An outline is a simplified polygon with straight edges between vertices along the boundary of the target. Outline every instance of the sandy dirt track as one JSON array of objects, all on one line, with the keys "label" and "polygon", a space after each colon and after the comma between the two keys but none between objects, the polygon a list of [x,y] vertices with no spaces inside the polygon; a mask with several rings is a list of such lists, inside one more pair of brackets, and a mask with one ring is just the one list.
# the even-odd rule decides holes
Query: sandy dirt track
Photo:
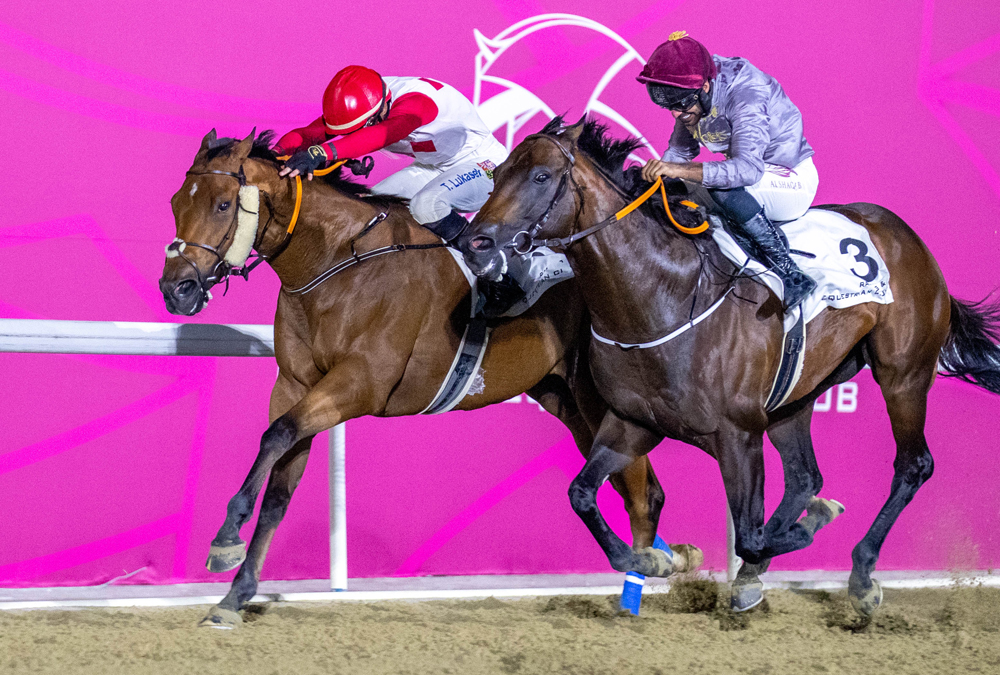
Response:
[{"label": "sandy dirt track", "polygon": [[852,611],[844,593],[771,591],[767,605],[739,618],[718,609],[718,589],[713,582],[687,582],[670,593],[646,596],[641,618],[615,612],[617,598],[569,597],[517,600],[252,605],[238,631],[195,628],[206,607],[0,612],[0,673],[144,673],[377,674],[478,673],[745,673],[753,675],[820,673],[1000,673],[1000,590],[964,587],[946,590],[886,591],[882,614],[865,626]]}]

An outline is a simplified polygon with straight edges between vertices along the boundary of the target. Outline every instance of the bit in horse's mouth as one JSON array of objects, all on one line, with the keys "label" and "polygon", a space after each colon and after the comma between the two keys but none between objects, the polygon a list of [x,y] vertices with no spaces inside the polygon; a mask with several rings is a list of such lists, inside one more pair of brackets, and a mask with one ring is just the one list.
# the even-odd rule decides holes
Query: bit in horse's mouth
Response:
[{"label": "bit in horse's mouth", "polygon": [[503,251],[499,251],[498,254],[492,257],[489,262],[477,275],[494,282],[500,281],[503,275],[507,271],[508,267],[507,258]]}]

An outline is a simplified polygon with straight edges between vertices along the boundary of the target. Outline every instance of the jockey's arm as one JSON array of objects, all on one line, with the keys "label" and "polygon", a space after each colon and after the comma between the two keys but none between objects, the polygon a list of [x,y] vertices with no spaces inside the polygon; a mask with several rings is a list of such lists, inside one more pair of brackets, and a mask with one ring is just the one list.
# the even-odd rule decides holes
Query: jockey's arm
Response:
[{"label": "jockey's arm", "polygon": [[701,163],[690,163],[697,156],[700,150],[699,144],[689,129],[676,119],[675,126],[670,138],[669,144],[661,159],[652,159],[643,167],[642,174],[645,181],[654,182],[659,175],[668,178],[682,178],[686,180],[702,182]]},{"label": "jockey's arm", "polygon": [[405,138],[418,128],[434,120],[438,113],[437,105],[426,95],[416,92],[402,96],[394,102],[385,120],[371,126],[362,128],[340,138],[309,146],[289,159],[278,175],[294,177],[302,173],[312,180],[312,171],[338,159],[353,159],[384,148]]},{"label": "jockey's arm", "polygon": [[327,138],[323,117],[321,116],[305,127],[298,128],[288,132],[280,138],[273,148],[277,155],[291,155],[310,146],[324,142]]},{"label": "jockey's arm", "polygon": [[730,189],[752,185],[760,181],[764,171],[764,153],[770,141],[766,108],[766,91],[753,90],[742,95],[739,103],[729,115],[732,129],[726,160],[707,162],[667,162],[652,160],[643,168],[643,177],[650,182],[660,175],[666,178],[678,178],[699,183],[710,188]]},{"label": "jockey's arm", "polygon": [[439,112],[437,106],[431,98],[423,94],[417,92],[404,95],[394,102],[386,119],[379,123],[363,128],[339,138],[321,144],[331,161],[356,158],[384,148],[405,138],[418,128],[433,121]]}]

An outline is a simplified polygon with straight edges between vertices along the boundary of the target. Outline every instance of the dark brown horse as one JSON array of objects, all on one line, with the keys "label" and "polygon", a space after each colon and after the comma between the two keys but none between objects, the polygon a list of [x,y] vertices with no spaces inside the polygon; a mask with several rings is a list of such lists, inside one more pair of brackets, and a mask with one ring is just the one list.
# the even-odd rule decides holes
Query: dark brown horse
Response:
[{"label": "dark brown horse", "polygon": [[[342,422],[365,415],[396,416],[421,413],[435,396],[455,357],[470,310],[469,282],[441,241],[413,220],[403,200],[375,196],[337,174],[302,184],[301,210],[291,237],[286,233],[296,205],[296,181],[277,176],[280,164],[268,147],[271,135],[241,140],[217,139],[214,130],[206,136],[180,189],[172,198],[177,238],[169,247],[160,286],[169,312],[190,316],[205,307],[210,287],[226,278],[232,262],[225,262],[231,250],[243,245],[245,258],[251,243],[276,272],[282,283],[275,319],[275,353],[280,372],[270,400],[270,426],[263,435],[258,456],[241,488],[228,504],[226,519],[213,543],[207,567],[220,573],[243,563],[226,598],[209,613],[202,625],[233,625],[240,621],[238,610],[254,595],[267,548],[304,470],[313,436]],[[566,282],[520,317],[495,322],[483,361],[484,391],[464,398],[456,409],[469,410],[509,399],[525,391],[568,426],[585,455],[606,407],[594,389],[586,359],[587,315],[574,282]],[[654,571],[665,572],[665,555],[651,547],[664,494],[646,458],[641,458],[611,477],[629,513],[637,555]],[[391,244],[401,249],[371,258],[325,280],[309,292],[294,293],[342,261]],[[267,475],[271,474],[248,551],[238,530],[249,520]],[[677,546],[674,569],[700,562],[698,549]],[[259,212],[252,232],[240,232],[240,213]],[[358,241],[358,235],[382,212],[387,216]],[[243,185],[255,188],[252,202]]]},{"label": "dark brown horse", "polygon": [[[865,227],[891,273],[894,302],[825,310],[810,323],[803,373],[783,405],[769,413],[765,406],[778,365],[782,342],[782,306],[764,285],[741,275],[707,235],[683,235],[667,222],[661,205],[645,205],[616,223],[612,216],[638,195],[621,165],[636,143],[607,139],[603,128],[591,121],[564,128],[558,118],[539,134],[526,138],[495,173],[495,190],[461,241],[468,263],[479,273],[491,273],[505,256],[522,254],[547,239],[565,238],[608,220],[613,224],[571,242],[563,241],[597,334],[625,344],[653,341],[688,323],[732,289],[715,313],[674,340],[652,348],[627,349],[593,340],[590,360],[599,392],[610,405],[585,466],[570,488],[571,503],[618,570],[632,557],[623,542],[608,528],[596,506],[595,491],[605,478],[647,453],[666,436],[697,446],[718,460],[736,527],[736,552],[747,562],[734,587],[733,608],[742,609],[759,599],[756,575],[771,557],[808,546],[816,530],[840,512],[837,504],[814,499],[823,484],[813,454],[810,426],[814,400],[830,387],[847,380],[869,364],[885,398],[896,444],[895,472],[888,499],[864,538],[855,548],[848,592],[857,611],[870,616],[881,603],[881,589],[871,577],[883,542],[898,515],[932,473],[933,463],[924,435],[927,395],[939,369],[1000,394],[1000,357],[997,307],[964,304],[950,296],[940,270],[924,244],[904,222],[884,208],[863,203],[826,207]],[[772,518],[764,522],[762,441],[765,430],[784,463],[786,492]]]}]

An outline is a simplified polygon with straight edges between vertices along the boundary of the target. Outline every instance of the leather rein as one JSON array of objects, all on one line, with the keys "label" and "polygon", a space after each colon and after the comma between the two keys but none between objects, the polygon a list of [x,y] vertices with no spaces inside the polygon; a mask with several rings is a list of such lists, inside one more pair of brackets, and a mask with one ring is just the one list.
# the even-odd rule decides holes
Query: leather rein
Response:
[{"label": "leather rein", "polygon": [[[225,260],[225,254],[219,251],[233,236],[237,226],[240,210],[259,216],[259,207],[257,212],[246,210],[237,195],[233,220],[220,242],[214,246],[175,238],[167,248],[168,253],[174,253],[192,267],[197,275],[200,287],[207,292],[206,283],[217,284],[225,281],[227,293],[229,276],[236,275],[248,279],[250,272],[262,262],[275,260],[289,245],[300,213],[302,200],[302,176],[295,176],[296,194],[294,210],[284,237],[274,252],[268,255],[261,253],[252,254],[255,259],[251,264],[236,268]],[[307,293],[343,270],[368,259],[389,253],[410,250],[422,250],[447,247],[447,243],[417,244],[392,244],[359,254],[356,250],[356,244],[378,224],[387,218],[387,213],[379,212],[350,242],[351,256],[322,273],[302,287],[285,291],[294,295]],[[212,252],[217,261],[212,270],[211,276],[203,277],[197,265],[183,253],[188,245]],[[263,228],[258,228],[259,235],[255,236],[252,248],[255,252],[266,237],[267,230],[274,218],[274,209],[270,194],[260,191],[268,207],[269,217]],[[185,175],[206,175],[215,174],[233,177],[238,180],[241,188],[248,185],[242,163],[237,172],[214,170],[196,172],[188,171]],[[318,176],[327,175],[349,161],[342,160],[326,168],[312,172]],[[362,165],[370,171],[370,165]]]},{"label": "leather rein", "polygon": [[530,227],[515,234],[511,242],[505,246],[510,248],[519,255],[525,255],[540,247],[546,247],[564,250],[581,239],[588,237],[621,220],[635,210],[649,199],[659,190],[661,194],[666,214],[673,225],[682,232],[690,235],[699,234],[707,230],[709,225],[707,220],[697,227],[691,228],[679,224],[674,218],[670,210],[662,177],[658,178],[644,193],[619,211],[594,225],[566,237],[545,239],[535,238],[544,226],[556,205],[562,198],[569,182],[573,182],[572,171],[575,166],[575,157],[557,140],[545,134],[536,134],[534,138],[544,139],[555,144],[566,159],[567,163],[561,175],[559,184],[553,197],[545,211]]},{"label": "leather rein", "polygon": [[[612,224],[621,220],[649,199],[658,189],[661,193],[665,211],[672,224],[685,234],[700,234],[709,228],[707,220],[697,227],[691,228],[680,225],[671,214],[662,177],[658,178],[643,194],[614,214],[592,226],[566,237],[539,240],[534,238],[545,224],[554,208],[565,192],[567,183],[572,181],[571,172],[575,165],[575,158],[562,144],[548,135],[539,134],[535,137],[547,139],[557,146],[567,161],[554,197],[543,214],[529,228],[518,233],[506,247],[511,247],[516,254],[524,255],[540,247],[560,248],[564,250],[576,242],[600,231]],[[731,283],[725,292],[709,307],[698,316],[694,315],[702,279],[700,272],[687,321],[666,335],[650,341],[639,343],[624,343],[601,336],[591,324],[591,336],[599,342],[618,347],[624,351],[654,348],[670,341],[694,327],[715,312],[735,289],[735,283]],[[518,246],[518,237],[527,242],[525,247]],[[738,277],[747,268],[745,263],[737,272]]]}]

